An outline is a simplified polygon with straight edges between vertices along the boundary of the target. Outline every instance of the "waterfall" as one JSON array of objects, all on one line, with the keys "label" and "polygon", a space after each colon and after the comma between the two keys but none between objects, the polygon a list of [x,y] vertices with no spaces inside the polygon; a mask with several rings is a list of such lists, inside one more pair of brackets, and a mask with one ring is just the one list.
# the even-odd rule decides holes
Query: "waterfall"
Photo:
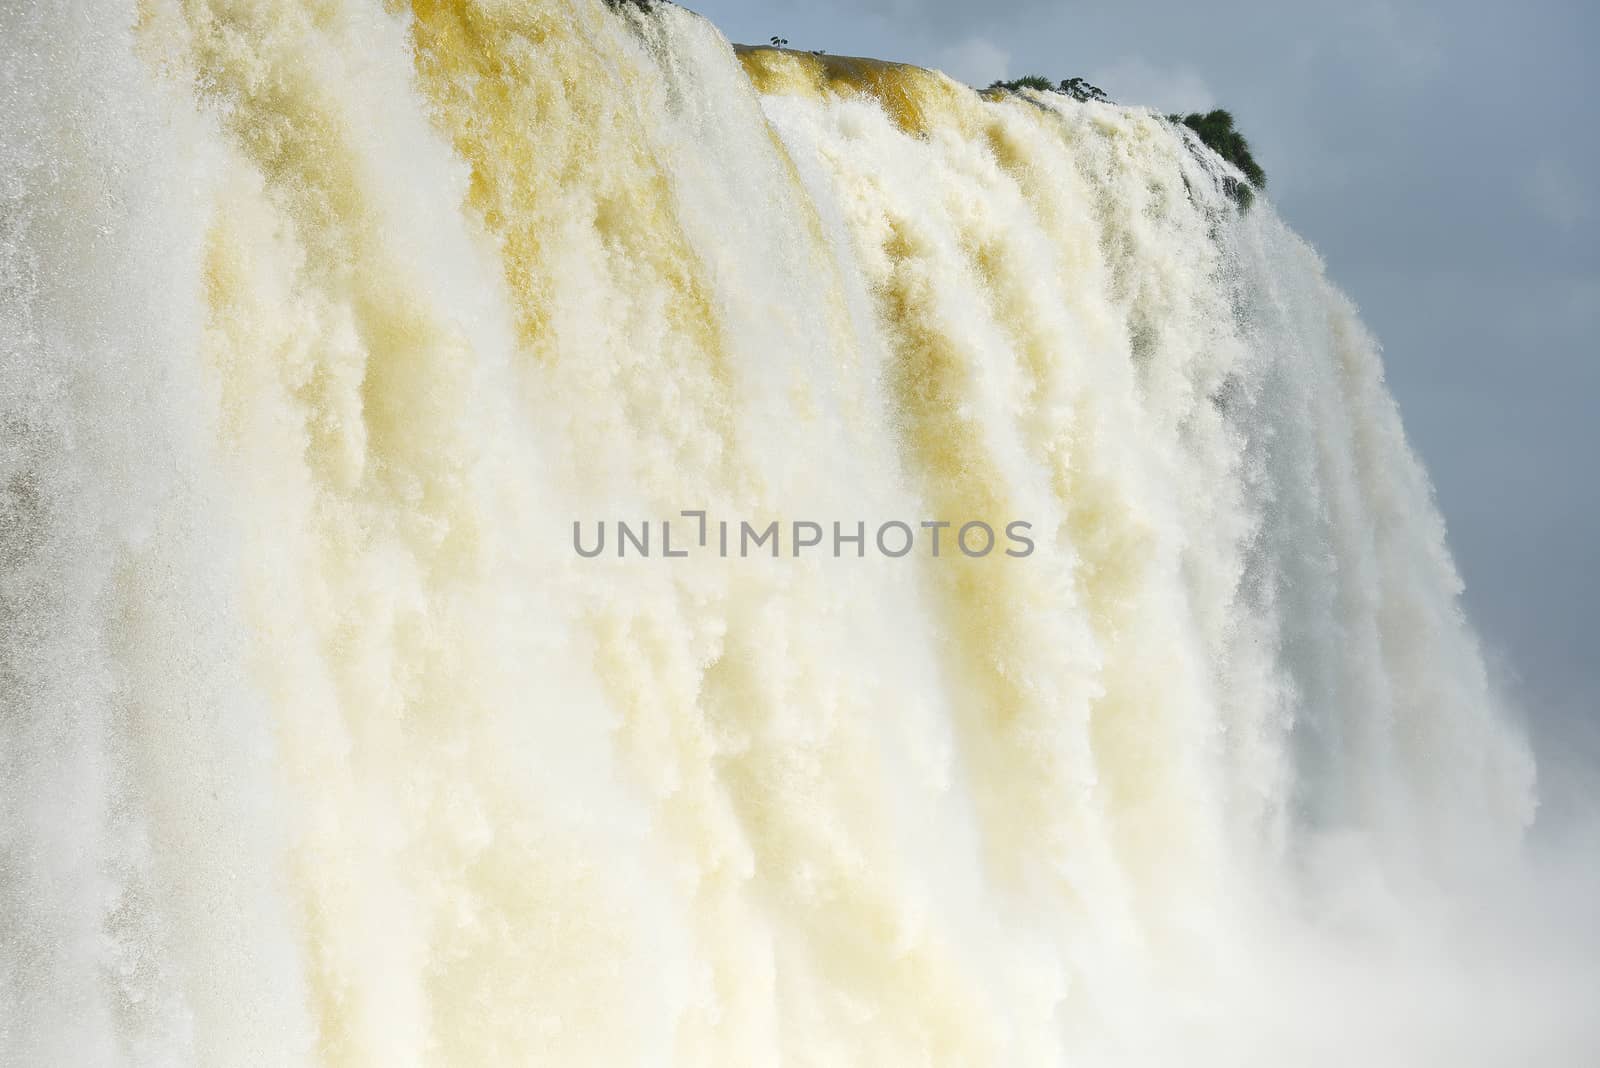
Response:
[{"label": "waterfall", "polygon": [[970,1065],[1373,1064],[1578,1063],[1595,1028],[1561,978],[1493,970],[1461,940],[1494,911],[1472,894],[1518,867],[1535,804],[1534,768],[1516,719],[1485,671],[1425,472],[1408,446],[1374,339],[1264,195],[1243,212],[1223,191],[1232,170],[1188,131],[1147,110],[1030,91],[979,93],[936,72],[880,62],[730,46],[711,24],[672,4],[545,0],[8,0],[0,14],[0,1062],[19,1065]]}]

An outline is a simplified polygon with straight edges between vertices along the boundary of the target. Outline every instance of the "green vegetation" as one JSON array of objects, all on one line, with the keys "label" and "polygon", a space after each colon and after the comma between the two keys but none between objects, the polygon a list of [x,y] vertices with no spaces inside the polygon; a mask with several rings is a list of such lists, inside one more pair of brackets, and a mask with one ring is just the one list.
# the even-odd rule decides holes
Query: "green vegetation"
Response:
[{"label": "green vegetation", "polygon": [[990,84],[989,89],[1002,89],[1014,92],[1023,89],[1031,89],[1041,91],[1054,91],[1054,83],[1044,76],[1036,75],[1027,75],[1017,79],[1008,81],[998,80]]},{"label": "green vegetation", "polygon": [[1103,90],[1079,77],[1073,77],[1062,81],[1056,91],[1066,94],[1081,102],[1089,101],[1110,102]]},{"label": "green vegetation", "polygon": [[992,90],[1004,90],[1014,92],[1023,89],[1061,93],[1081,102],[1088,101],[1110,102],[1102,90],[1080,77],[1064,79],[1057,83],[1041,75],[1026,75],[1017,79],[994,81],[988,88]]},{"label": "green vegetation", "polygon": [[1253,158],[1247,140],[1235,129],[1233,116],[1227,110],[1217,109],[1206,114],[1192,113],[1186,116],[1168,115],[1169,120],[1192,129],[1208,147],[1237,168],[1245,176],[1246,182],[1225,182],[1225,191],[1245,210],[1253,203],[1254,191],[1265,187],[1267,179],[1263,170]]}]

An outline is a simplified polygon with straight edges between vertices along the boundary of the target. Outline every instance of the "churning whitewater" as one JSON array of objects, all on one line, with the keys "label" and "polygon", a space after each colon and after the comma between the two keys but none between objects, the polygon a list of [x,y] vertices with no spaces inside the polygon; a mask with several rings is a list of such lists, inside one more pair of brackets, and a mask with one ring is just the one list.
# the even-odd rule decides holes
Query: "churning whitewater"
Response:
[{"label": "churning whitewater", "polygon": [[[1386,1065],[1520,1063],[1507,1050],[1569,1056],[1583,1037],[1558,1006],[1538,1025],[1448,953],[1475,920],[1455,895],[1516,863],[1536,799],[1528,749],[1486,675],[1426,477],[1407,445],[1374,341],[1264,197],[1242,213],[1221,189],[1229,166],[1153,112],[1032,92],[982,94],[925,69],[731,45],[679,7],[580,0],[8,0],[0,5],[0,945],[0,1061],[7,1065]],[[684,511],[754,524],[1031,523],[1031,554],[692,553],[574,553],[574,523],[691,524]]]}]

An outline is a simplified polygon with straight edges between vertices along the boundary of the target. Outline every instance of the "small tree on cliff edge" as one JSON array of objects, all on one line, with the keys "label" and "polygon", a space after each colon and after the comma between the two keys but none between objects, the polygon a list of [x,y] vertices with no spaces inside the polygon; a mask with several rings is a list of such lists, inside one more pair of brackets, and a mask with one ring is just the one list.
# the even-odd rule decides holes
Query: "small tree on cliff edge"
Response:
[{"label": "small tree on cliff edge", "polygon": [[1203,142],[1220,156],[1237,167],[1255,188],[1265,188],[1266,176],[1251,154],[1248,142],[1235,128],[1233,116],[1227,110],[1217,109],[1206,114],[1192,113],[1186,116],[1170,115],[1170,119],[1195,131]]},{"label": "small tree on cliff edge", "polygon": [[1042,92],[1054,92],[1067,95],[1081,102],[1092,101],[1109,102],[1108,98],[1102,90],[1080,77],[1064,79],[1057,83],[1041,75],[1027,75],[1013,80],[997,80],[987,87],[991,90],[1001,89],[1015,92],[1021,89],[1030,89]]}]

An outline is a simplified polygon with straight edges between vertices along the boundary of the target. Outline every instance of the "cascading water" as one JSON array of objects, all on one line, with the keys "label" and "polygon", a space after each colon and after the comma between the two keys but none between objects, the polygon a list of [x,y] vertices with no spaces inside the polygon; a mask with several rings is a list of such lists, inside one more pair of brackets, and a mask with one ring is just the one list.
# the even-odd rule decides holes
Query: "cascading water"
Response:
[{"label": "cascading water", "polygon": [[[1261,201],[1243,214],[1220,192],[1224,163],[1150,112],[1031,93],[985,97],[928,70],[728,45],[710,25],[674,6],[577,0],[8,0],[0,5],[0,803],[0,1061],[7,1065],[1578,1064],[1597,1036],[1559,977],[1466,981],[1484,962],[1457,938],[1485,915],[1459,895],[1516,863],[1534,804],[1533,765],[1485,675],[1424,473],[1407,447],[1375,346],[1308,248]],[[1023,521],[1036,546],[1027,556],[959,552],[959,527]],[[718,551],[718,525],[777,521],[781,552]],[[617,521],[655,529],[652,553],[618,556]],[[916,540],[902,557],[874,542],[895,521]],[[799,522],[816,522],[820,544],[795,550]]]}]

